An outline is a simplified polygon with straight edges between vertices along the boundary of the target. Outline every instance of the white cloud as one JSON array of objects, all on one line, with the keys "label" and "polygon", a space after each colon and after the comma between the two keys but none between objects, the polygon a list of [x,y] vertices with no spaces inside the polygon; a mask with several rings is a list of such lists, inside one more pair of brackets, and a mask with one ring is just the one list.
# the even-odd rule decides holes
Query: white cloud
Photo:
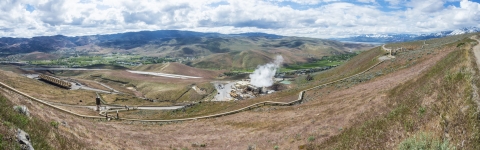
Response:
[{"label": "white cloud", "polygon": [[405,0],[384,0],[387,2],[391,5],[396,6],[400,4],[405,2]]},{"label": "white cloud", "polygon": [[374,3],[377,1],[375,0],[357,0],[358,2],[365,3]]},{"label": "white cloud", "polygon": [[[228,33],[253,32],[262,32],[285,35],[316,37],[324,38],[328,37],[367,33],[408,33],[431,32],[454,29],[461,27],[476,26],[480,25],[480,3],[464,0],[458,2],[460,7],[450,6],[444,7],[445,2],[453,2],[457,0],[427,0],[423,1],[385,0],[391,5],[398,5],[407,9],[403,10],[396,9],[385,13],[382,9],[389,6],[379,6],[375,0],[356,0],[359,2],[372,3],[376,4],[356,4],[334,0],[287,0],[303,5],[311,5],[316,4],[320,6],[307,9],[300,9],[279,5],[279,1],[265,0],[174,0],[150,1],[116,0],[65,1],[61,0],[18,0],[0,1],[0,36],[26,37],[61,34],[69,36],[113,33],[146,30],[176,29],[185,30]],[[27,3],[35,8],[32,12],[26,10]]]},{"label": "white cloud", "polygon": [[268,0],[266,1],[277,2],[283,2],[287,1],[288,2],[292,2],[304,5],[314,5],[322,3],[335,2],[340,1],[342,0]]},{"label": "white cloud", "polygon": [[445,2],[444,0],[427,0],[417,1],[413,0],[408,3],[407,2],[407,6],[412,8],[413,10],[426,12],[427,13],[431,13],[439,11],[443,9],[444,7],[442,6],[446,3]]}]

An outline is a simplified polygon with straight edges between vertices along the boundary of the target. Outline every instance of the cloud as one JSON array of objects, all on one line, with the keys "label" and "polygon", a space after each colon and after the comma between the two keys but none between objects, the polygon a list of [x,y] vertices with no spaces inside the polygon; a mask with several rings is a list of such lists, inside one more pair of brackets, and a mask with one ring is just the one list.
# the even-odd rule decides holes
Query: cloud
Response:
[{"label": "cloud", "polygon": [[446,3],[445,2],[444,0],[423,0],[421,1],[411,1],[406,5],[409,7],[413,8],[414,10],[421,11],[427,13],[431,13],[439,11],[445,8],[442,6]]},{"label": "cloud", "polygon": [[340,0],[270,0],[268,1],[281,2],[290,2],[299,4],[304,5],[314,5],[322,3],[326,3],[331,2],[342,1]]},{"label": "cloud", "polygon": [[[150,30],[175,29],[208,32],[232,33],[249,32],[263,32],[282,35],[316,37],[324,38],[369,33],[421,33],[455,29],[462,27],[475,26],[479,27],[480,21],[480,3],[466,0],[427,0],[423,1],[407,0],[384,0],[389,4],[383,5],[382,1],[368,0],[263,0],[173,0],[150,1],[116,0],[79,0],[75,1],[53,0],[7,0],[0,2],[0,36],[25,37],[60,34],[72,36],[98,34],[104,34],[133,31]],[[398,7],[403,9],[390,9],[393,7]],[[281,4],[287,1],[289,5]]]},{"label": "cloud", "polygon": [[375,0],[357,0],[358,2],[365,3],[374,3],[377,1]]},{"label": "cloud", "polygon": [[394,6],[396,6],[400,4],[405,2],[405,0],[384,0],[387,2],[391,5]]}]

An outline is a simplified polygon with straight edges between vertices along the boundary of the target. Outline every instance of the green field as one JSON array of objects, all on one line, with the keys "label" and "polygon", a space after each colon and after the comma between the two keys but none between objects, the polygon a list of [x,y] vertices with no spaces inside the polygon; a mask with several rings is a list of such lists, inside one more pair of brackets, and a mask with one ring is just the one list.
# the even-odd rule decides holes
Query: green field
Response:
[{"label": "green field", "polygon": [[139,64],[159,64],[165,62],[173,62],[176,60],[171,58],[155,57],[149,57],[137,55],[131,55],[116,54],[112,55],[90,56],[65,57],[59,58],[61,59],[47,60],[29,61],[28,63],[32,65],[61,65],[71,67],[82,67],[101,64],[106,65],[111,64],[109,65],[131,66],[135,66]]},{"label": "green field", "polygon": [[307,69],[319,67],[335,66],[344,63],[344,61],[333,61],[325,60],[321,60],[316,62],[310,63],[300,64],[296,65],[292,65],[285,67],[281,68],[280,71],[281,72],[286,72],[296,70]]}]

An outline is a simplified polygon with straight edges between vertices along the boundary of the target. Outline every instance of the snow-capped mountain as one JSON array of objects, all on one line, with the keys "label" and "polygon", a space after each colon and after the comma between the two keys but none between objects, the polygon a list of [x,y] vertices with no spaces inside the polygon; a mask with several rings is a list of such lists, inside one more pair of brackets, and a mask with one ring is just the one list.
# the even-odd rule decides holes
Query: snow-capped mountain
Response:
[{"label": "snow-capped mountain", "polygon": [[471,27],[469,28],[464,28],[455,30],[448,34],[448,36],[452,35],[456,35],[468,33],[480,32],[480,28],[475,27]]},{"label": "snow-capped mountain", "polygon": [[424,40],[434,38],[438,38],[447,36],[458,35],[468,33],[480,32],[480,28],[474,27],[467,27],[469,28],[464,28],[458,29],[451,31],[443,31],[435,33],[425,34],[368,34],[358,35],[350,37],[344,38],[335,38],[334,40],[342,41],[359,42],[367,42],[384,43],[397,42],[401,42],[419,40]]}]

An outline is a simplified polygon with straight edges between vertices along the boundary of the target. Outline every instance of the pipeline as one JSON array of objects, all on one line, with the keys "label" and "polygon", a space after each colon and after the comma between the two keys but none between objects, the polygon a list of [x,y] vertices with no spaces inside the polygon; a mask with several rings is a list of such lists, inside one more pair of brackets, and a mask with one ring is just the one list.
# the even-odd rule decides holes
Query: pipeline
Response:
[{"label": "pipeline", "polygon": [[0,81],[0,86],[5,87],[7,89],[17,93],[22,96],[27,97],[27,98],[42,104],[50,107],[61,111],[75,116],[84,118],[99,119],[105,119],[102,117],[94,116],[90,116],[78,114],[65,109],[59,107],[51,104],[42,100],[38,99],[26,94],[11,87],[1,82]]}]

